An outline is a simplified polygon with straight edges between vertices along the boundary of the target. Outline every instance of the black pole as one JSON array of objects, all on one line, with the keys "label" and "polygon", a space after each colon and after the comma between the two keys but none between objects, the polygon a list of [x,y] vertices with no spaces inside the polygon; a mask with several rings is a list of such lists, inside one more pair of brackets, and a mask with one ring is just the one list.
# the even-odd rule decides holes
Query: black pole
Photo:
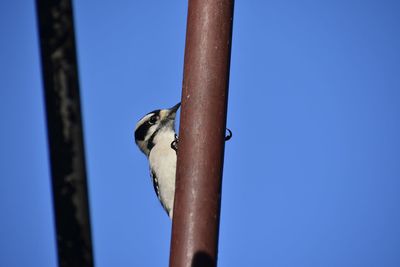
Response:
[{"label": "black pole", "polygon": [[72,7],[71,0],[36,0],[39,30],[46,111],[51,168],[54,208],[58,254],[59,267],[94,267],[93,259],[90,222],[85,165],[79,89],[78,74],[75,43]]}]

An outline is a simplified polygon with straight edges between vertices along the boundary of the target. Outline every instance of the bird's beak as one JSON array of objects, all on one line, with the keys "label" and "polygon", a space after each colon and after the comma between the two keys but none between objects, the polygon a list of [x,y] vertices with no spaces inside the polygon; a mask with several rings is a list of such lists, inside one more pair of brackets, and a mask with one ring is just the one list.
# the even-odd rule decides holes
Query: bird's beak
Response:
[{"label": "bird's beak", "polygon": [[181,104],[180,102],[171,108],[169,110],[168,118],[170,119],[174,119],[176,115],[176,113],[179,108]]}]

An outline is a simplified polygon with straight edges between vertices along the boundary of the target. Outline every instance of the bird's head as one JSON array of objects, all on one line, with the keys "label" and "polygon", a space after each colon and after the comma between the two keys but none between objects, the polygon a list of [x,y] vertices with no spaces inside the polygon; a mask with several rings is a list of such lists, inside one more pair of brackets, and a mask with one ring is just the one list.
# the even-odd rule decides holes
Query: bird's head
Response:
[{"label": "bird's head", "polygon": [[153,141],[156,134],[161,132],[170,130],[175,132],[175,119],[177,111],[180,107],[180,103],[179,103],[169,109],[165,109],[157,110],[151,112],[142,117],[136,125],[134,134],[136,143],[142,152],[147,156],[149,155],[150,151],[154,145]]}]

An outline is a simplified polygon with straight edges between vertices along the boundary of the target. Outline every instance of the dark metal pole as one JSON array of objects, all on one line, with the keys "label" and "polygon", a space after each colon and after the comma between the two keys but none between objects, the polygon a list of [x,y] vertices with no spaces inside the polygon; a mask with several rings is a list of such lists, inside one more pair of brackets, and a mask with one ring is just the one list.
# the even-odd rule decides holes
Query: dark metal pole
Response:
[{"label": "dark metal pole", "polygon": [[41,53],[44,89],[51,167],[53,194],[59,267],[94,267],[91,239],[91,235],[84,152],[78,77],[72,9],[71,0],[36,0],[37,8]]},{"label": "dark metal pole", "polygon": [[228,89],[233,14],[234,0],[189,0],[187,24],[181,118],[180,122],[176,188],[172,232],[170,266],[175,267],[216,266],[218,242],[222,177]]}]

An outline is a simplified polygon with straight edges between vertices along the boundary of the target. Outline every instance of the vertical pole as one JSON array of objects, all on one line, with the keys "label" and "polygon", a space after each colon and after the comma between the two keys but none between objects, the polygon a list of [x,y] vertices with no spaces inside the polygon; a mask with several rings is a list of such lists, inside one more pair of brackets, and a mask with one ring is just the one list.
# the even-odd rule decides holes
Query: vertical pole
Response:
[{"label": "vertical pole", "polygon": [[183,83],[181,120],[180,122],[176,188],[173,218],[170,263],[170,267],[203,267],[216,266],[219,228],[221,192],[226,122],[232,28],[234,0],[189,0],[188,11]]},{"label": "vertical pole", "polygon": [[57,245],[58,249],[58,262],[60,267],[94,267],[93,260],[89,211],[83,141],[83,132],[82,127],[77,64],[71,0],[36,0],[40,40],[43,78],[47,120],[48,136],[50,156]]}]

